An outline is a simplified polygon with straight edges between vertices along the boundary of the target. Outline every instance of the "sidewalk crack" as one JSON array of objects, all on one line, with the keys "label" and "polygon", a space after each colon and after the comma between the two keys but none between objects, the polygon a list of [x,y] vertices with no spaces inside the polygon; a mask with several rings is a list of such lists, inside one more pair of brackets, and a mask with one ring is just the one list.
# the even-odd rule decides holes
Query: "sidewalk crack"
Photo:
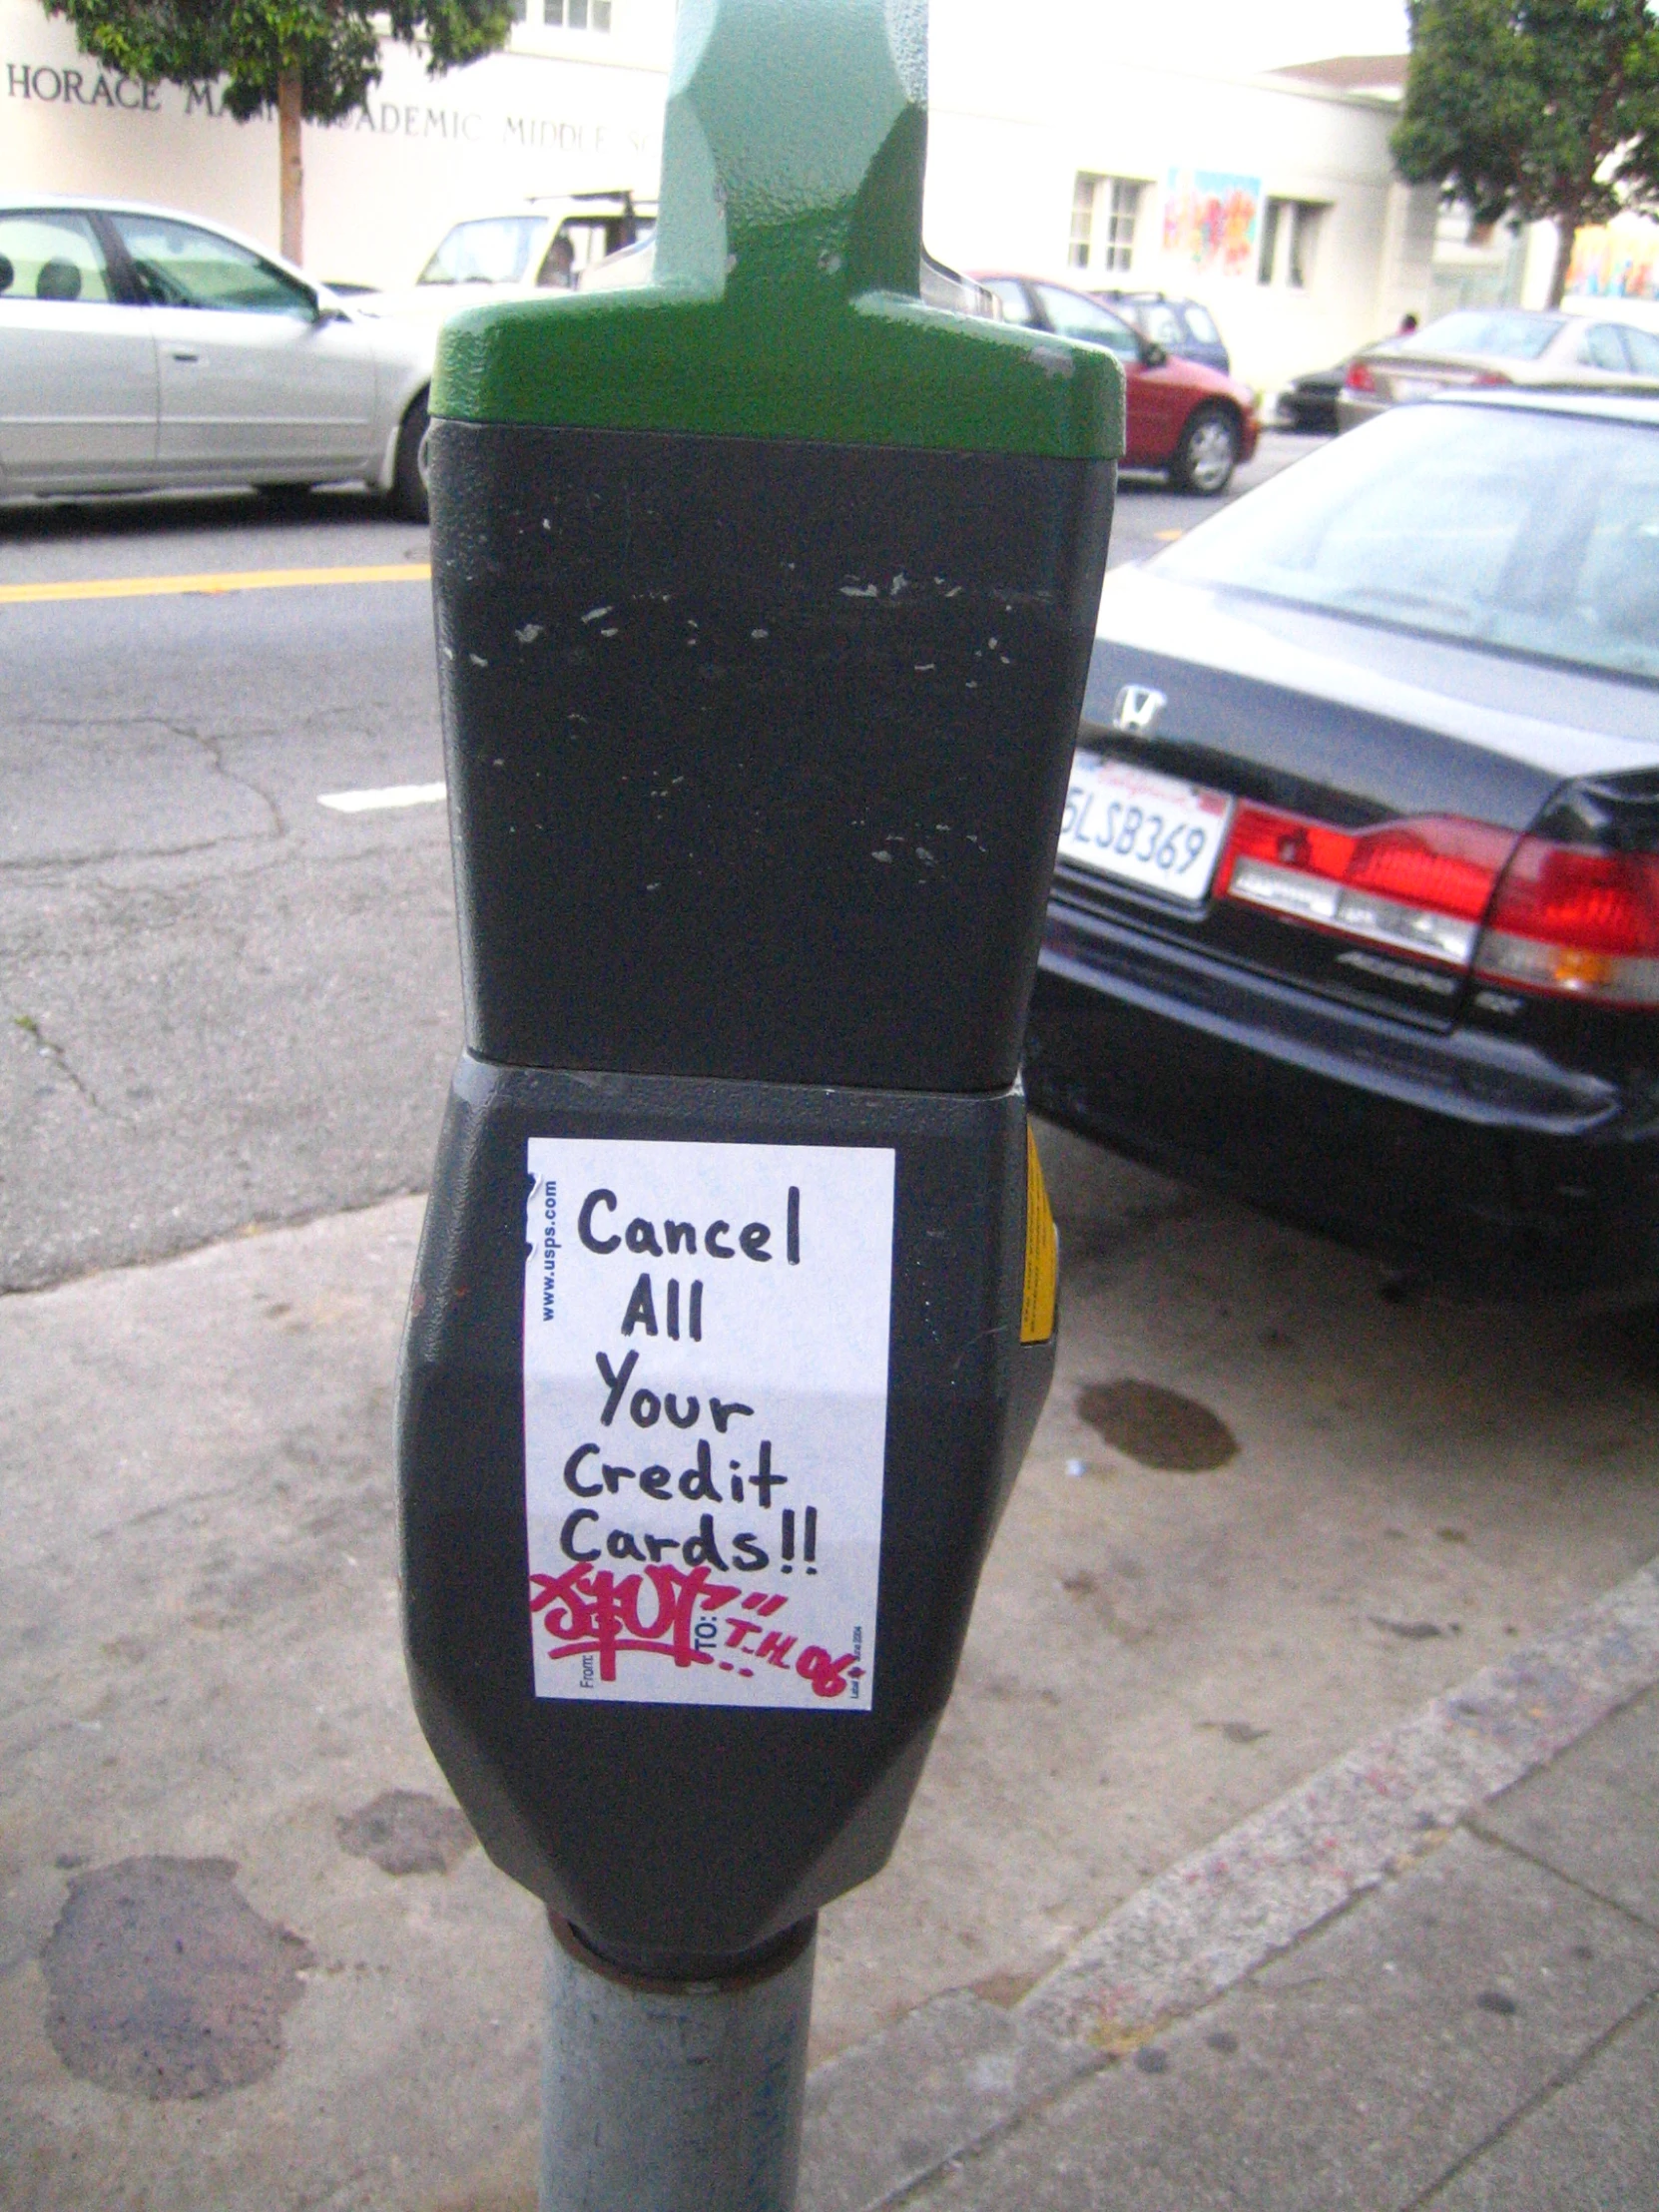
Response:
[{"label": "sidewalk crack", "polygon": [[106,1111],[96,1092],[82,1077],[69,1057],[66,1048],[48,1035],[37,1018],[31,1014],[13,1014],[13,1025],[29,1038],[37,1054],[51,1063],[66,1079],[89,1106],[101,1114]]},{"label": "sidewalk crack", "polygon": [[1535,1852],[1483,1826],[1477,1813],[1466,1818],[1463,1824],[1485,1844],[1502,1850],[1564,1884],[1582,1896],[1616,1913],[1649,1936],[1659,1936],[1659,1923],[1614,1897],[1577,1878]]},{"label": "sidewalk crack", "polygon": [[1487,2152],[1502,2142],[1524,2121],[1575,2080],[1618,2038],[1659,2005],[1659,1992],[1647,1996],[1591,2043],[1576,2059],[1509,2114],[1478,2143],[1472,2146],[1405,2207],[1401,2212],[1429,2212],[1445,2190]]}]

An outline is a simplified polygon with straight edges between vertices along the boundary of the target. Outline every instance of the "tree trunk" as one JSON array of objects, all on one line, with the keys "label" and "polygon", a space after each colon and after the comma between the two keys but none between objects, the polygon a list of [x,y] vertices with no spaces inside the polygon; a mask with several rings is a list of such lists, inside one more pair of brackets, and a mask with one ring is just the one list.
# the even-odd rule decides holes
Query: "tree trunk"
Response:
[{"label": "tree trunk", "polygon": [[280,250],[285,259],[297,265],[302,264],[303,238],[303,176],[301,142],[302,114],[302,77],[298,67],[285,67],[279,72],[277,107],[279,143],[280,211]]},{"label": "tree trunk", "polygon": [[1561,301],[1571,261],[1577,226],[1574,215],[1558,215],[1555,219],[1557,231],[1557,245],[1547,304],[1551,308],[1558,307]]}]

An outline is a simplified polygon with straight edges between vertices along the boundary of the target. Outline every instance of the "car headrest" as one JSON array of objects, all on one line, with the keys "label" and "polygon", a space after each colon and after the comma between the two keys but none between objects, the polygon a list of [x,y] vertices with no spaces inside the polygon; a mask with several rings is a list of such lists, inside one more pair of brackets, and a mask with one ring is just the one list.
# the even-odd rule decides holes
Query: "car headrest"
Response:
[{"label": "car headrest", "polygon": [[69,260],[55,258],[45,263],[39,271],[34,293],[38,299],[71,301],[79,298],[82,287],[81,270]]},{"label": "car headrest", "polygon": [[8,257],[0,254],[0,293],[3,293],[10,288],[15,276],[15,267]]}]

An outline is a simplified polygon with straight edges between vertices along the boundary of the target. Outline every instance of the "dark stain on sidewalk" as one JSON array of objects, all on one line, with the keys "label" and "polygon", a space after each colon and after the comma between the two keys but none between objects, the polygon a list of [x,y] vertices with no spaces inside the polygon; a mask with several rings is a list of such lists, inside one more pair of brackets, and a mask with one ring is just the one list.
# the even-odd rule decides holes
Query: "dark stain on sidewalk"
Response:
[{"label": "dark stain on sidewalk", "polygon": [[127,1860],[77,1877],[40,1958],[51,1996],[46,2028],[59,2057],[71,2072],[102,2087],[159,2101],[211,2097],[272,2074],[282,2056],[281,2015],[300,1998],[312,1952],[300,1937],[262,1919],[235,1887],[236,1863],[155,1856]]},{"label": "dark stain on sidewalk", "polygon": [[351,1856],[367,1858],[390,1876],[451,1872],[476,1840],[463,1814],[420,1793],[400,1789],[385,1792],[357,1812],[336,1822],[340,1847]]},{"label": "dark stain on sidewalk", "polygon": [[1224,1422],[1205,1405],[1157,1384],[1124,1378],[1106,1384],[1089,1384],[1080,1391],[1076,1407],[1081,1418],[1097,1430],[1107,1444],[1145,1466],[1167,1471],[1196,1472],[1213,1470],[1226,1464],[1238,1453],[1238,1442]]}]

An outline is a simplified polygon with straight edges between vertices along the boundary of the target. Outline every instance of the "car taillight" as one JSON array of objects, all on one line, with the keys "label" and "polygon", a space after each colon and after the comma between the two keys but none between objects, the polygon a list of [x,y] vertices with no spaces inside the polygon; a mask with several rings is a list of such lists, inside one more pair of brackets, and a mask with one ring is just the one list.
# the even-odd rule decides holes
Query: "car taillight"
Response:
[{"label": "car taillight", "polygon": [[1217,877],[1216,893],[1358,939],[1410,951],[1460,968],[1467,965],[1501,869],[1515,841],[1512,832],[1456,818],[1412,818],[1361,831],[1348,831],[1276,810],[1240,804]]},{"label": "car taillight", "polygon": [[1373,370],[1362,360],[1356,359],[1350,363],[1345,376],[1345,384],[1349,390],[1365,393],[1375,393],[1377,386]]},{"label": "car taillight", "polygon": [[1531,836],[1521,842],[1504,874],[1487,928],[1481,936],[1474,967],[1482,979],[1549,994],[1625,1006],[1659,1006],[1659,854],[1602,851]]},{"label": "car taillight", "polygon": [[1506,386],[1512,383],[1512,378],[1503,372],[1488,369],[1478,372],[1471,381],[1475,387],[1486,388]]}]

